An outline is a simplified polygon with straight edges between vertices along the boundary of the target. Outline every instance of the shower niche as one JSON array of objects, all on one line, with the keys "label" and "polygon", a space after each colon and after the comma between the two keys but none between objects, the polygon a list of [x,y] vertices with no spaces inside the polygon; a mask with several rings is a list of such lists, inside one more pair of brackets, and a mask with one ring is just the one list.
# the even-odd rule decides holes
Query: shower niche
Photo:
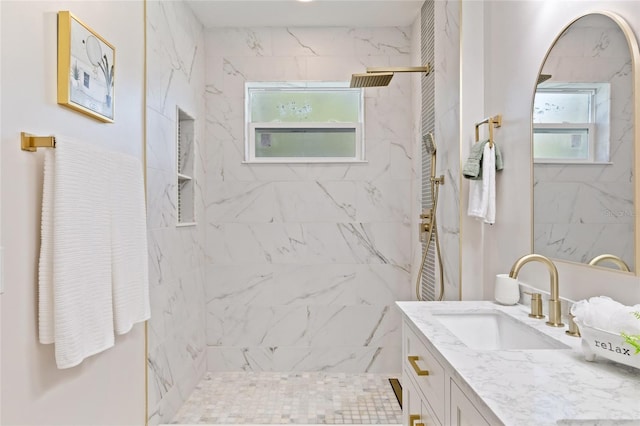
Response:
[{"label": "shower niche", "polygon": [[177,226],[192,226],[196,224],[195,211],[195,180],[194,176],[195,142],[195,119],[187,113],[178,107],[177,109],[176,132],[177,185]]}]

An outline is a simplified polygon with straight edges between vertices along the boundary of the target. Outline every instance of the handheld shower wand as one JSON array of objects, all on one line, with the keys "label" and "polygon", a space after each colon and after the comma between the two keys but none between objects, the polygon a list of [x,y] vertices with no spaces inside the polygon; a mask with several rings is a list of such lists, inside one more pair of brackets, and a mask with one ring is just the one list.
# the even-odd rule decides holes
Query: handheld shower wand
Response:
[{"label": "handheld shower wand", "polygon": [[436,256],[438,260],[438,266],[440,282],[440,293],[438,299],[440,301],[444,299],[444,277],[442,259],[440,249],[439,238],[437,230],[436,211],[440,185],[444,184],[444,174],[436,178],[436,155],[437,149],[433,133],[429,133],[422,138],[426,153],[431,155],[431,171],[429,180],[432,197],[432,203],[431,207],[424,210],[420,217],[422,221],[420,225],[420,234],[428,233],[425,241],[426,245],[424,249],[416,284],[416,294],[417,300],[421,300],[420,285],[425,263],[432,241],[435,241],[436,252]]},{"label": "handheld shower wand", "polygon": [[436,167],[437,157],[436,158],[437,148],[433,134],[434,133],[429,133],[422,138],[426,153],[431,155],[431,170],[430,183],[444,184],[444,176],[436,177],[435,175],[436,171]]}]

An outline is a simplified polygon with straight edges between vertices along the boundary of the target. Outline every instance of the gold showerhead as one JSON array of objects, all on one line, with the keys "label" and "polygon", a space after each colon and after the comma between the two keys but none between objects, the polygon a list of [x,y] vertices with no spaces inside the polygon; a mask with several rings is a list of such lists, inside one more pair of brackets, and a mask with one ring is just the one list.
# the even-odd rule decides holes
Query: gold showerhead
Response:
[{"label": "gold showerhead", "polygon": [[389,84],[394,74],[393,72],[387,72],[385,73],[368,73],[352,74],[351,82],[349,87],[356,88],[375,87],[386,86]]},{"label": "gold showerhead", "polygon": [[548,80],[553,76],[550,74],[541,74],[538,76],[537,85],[538,85],[542,83],[547,80]]},{"label": "gold showerhead", "polygon": [[430,72],[430,65],[425,66],[417,67],[399,67],[377,68],[367,68],[366,73],[352,74],[352,77],[350,87],[355,88],[374,87],[387,86],[390,82],[395,72],[423,72],[427,76]]}]

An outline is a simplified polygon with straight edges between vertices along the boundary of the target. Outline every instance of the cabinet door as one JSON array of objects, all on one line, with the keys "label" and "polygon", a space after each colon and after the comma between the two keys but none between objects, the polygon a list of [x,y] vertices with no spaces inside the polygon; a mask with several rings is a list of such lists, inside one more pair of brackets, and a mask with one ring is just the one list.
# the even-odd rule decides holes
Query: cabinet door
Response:
[{"label": "cabinet door", "polygon": [[412,379],[410,379],[405,371],[403,379],[403,426],[440,426],[440,423],[433,414],[430,409],[427,402],[422,400],[423,397]]},{"label": "cabinet door", "polygon": [[460,426],[490,426],[478,410],[460,389],[452,379],[451,381],[450,394],[450,419],[451,425]]}]

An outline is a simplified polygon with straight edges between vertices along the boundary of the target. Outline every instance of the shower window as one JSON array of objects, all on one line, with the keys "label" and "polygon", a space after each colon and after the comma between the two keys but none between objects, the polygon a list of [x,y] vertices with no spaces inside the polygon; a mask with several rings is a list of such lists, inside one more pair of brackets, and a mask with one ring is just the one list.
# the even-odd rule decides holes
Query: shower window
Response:
[{"label": "shower window", "polygon": [[245,163],[325,163],[364,162],[363,122],[363,94],[362,89],[348,87],[348,82],[296,82],[280,83],[247,83],[245,97]]},{"label": "shower window", "polygon": [[533,155],[535,163],[603,163],[609,160],[609,84],[555,83],[543,83],[538,86],[534,100]]}]

